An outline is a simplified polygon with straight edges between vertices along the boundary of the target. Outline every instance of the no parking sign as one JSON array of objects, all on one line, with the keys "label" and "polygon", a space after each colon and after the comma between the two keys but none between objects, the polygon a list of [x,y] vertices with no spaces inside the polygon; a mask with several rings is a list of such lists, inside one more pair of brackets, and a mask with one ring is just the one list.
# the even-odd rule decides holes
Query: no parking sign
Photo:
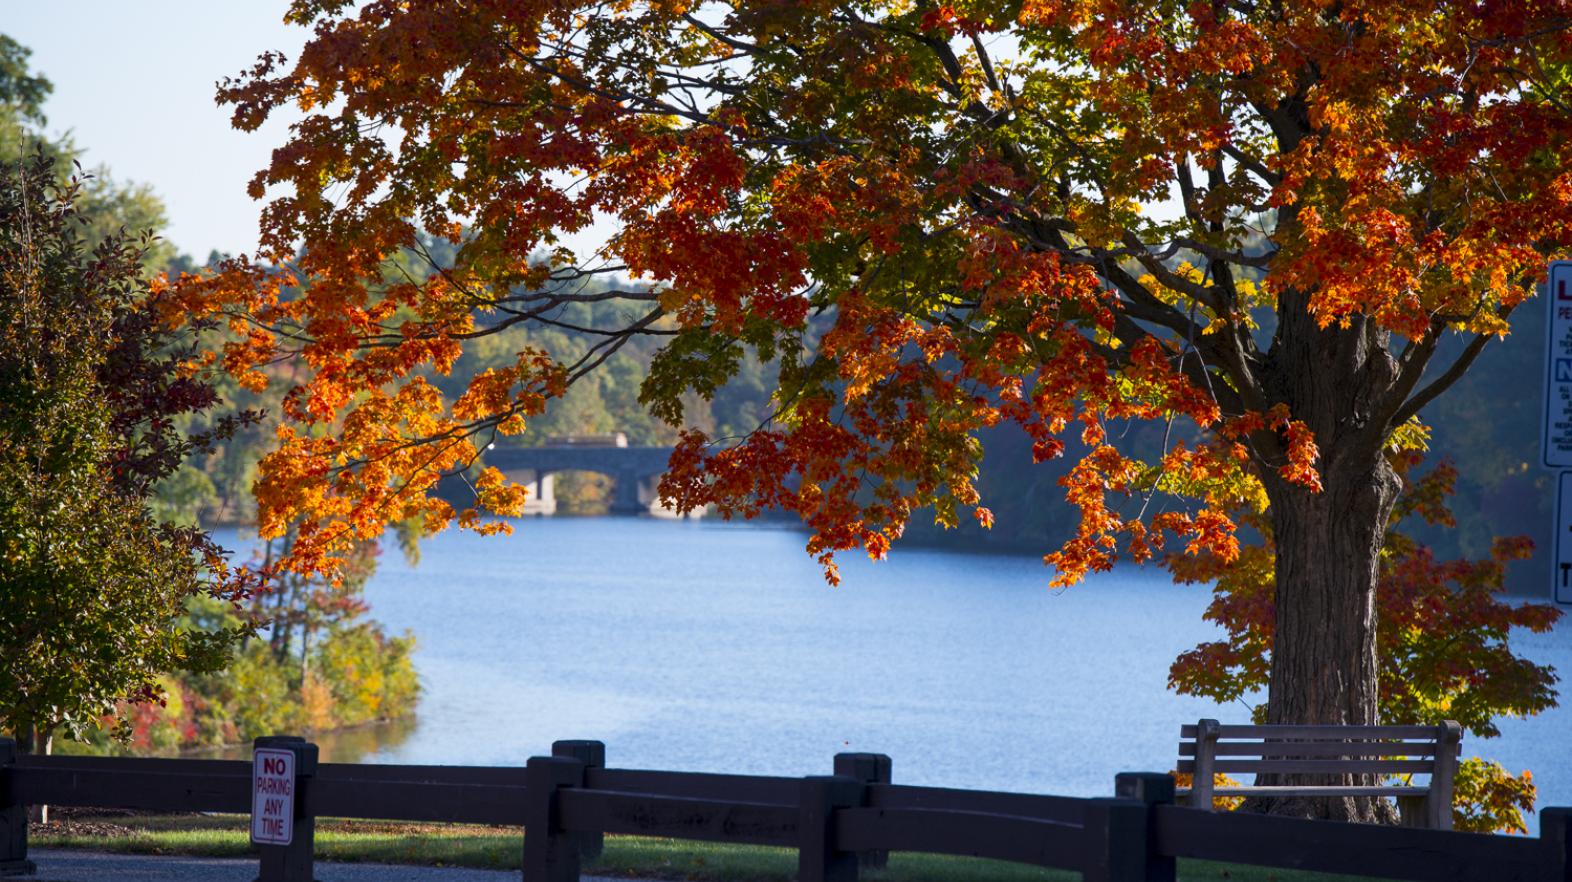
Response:
[{"label": "no parking sign", "polygon": [[253,843],[276,845],[290,845],[293,834],[294,801],[296,789],[296,753],[289,750],[259,748],[254,751],[253,770],[253,797],[251,839]]}]

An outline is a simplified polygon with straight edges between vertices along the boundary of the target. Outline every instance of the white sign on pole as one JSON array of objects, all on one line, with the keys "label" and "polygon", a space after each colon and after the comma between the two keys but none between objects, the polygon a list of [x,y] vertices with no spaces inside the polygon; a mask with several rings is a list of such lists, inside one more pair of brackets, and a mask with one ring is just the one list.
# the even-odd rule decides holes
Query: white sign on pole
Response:
[{"label": "white sign on pole", "polygon": [[1548,307],[1545,394],[1542,440],[1542,462],[1548,468],[1572,468],[1572,261],[1554,261],[1550,263],[1547,287]]},{"label": "white sign on pole", "polygon": [[259,748],[254,751],[252,823],[251,828],[251,842],[274,845],[288,845],[292,842],[296,769],[296,756],[293,751],[267,748]]},{"label": "white sign on pole", "polygon": [[[1541,439],[1542,463],[1549,468],[1562,469],[1572,467],[1572,261],[1560,260],[1550,262],[1546,288],[1548,305],[1543,420]],[[1572,473],[1563,470],[1557,475],[1553,549],[1552,596],[1557,603],[1572,605]]]},{"label": "white sign on pole", "polygon": [[1563,471],[1558,475],[1555,512],[1555,535],[1552,542],[1554,556],[1553,567],[1553,595],[1556,602],[1562,604],[1572,604],[1572,472]]}]

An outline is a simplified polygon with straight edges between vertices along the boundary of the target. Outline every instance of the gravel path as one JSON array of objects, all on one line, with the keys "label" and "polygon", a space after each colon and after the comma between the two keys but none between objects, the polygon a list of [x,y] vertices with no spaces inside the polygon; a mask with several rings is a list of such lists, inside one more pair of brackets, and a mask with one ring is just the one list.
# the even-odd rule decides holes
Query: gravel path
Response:
[{"label": "gravel path", "polygon": [[[34,848],[29,850],[29,858],[38,865],[37,876],[17,877],[18,882],[181,882],[255,882],[257,871],[256,860],[128,855],[75,850]],[[518,872],[352,863],[319,862],[314,866],[317,882],[520,882]],[[583,882],[624,882],[628,881],[585,876]]]}]

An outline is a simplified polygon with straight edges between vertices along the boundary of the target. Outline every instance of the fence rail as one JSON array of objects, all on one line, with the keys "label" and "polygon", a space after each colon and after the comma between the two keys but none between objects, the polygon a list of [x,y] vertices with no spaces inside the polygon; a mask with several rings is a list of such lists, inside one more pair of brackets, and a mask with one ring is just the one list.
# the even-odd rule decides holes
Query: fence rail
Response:
[{"label": "fence rail", "polygon": [[794,805],[787,805],[582,789],[565,789],[558,797],[561,829],[566,832],[613,833],[772,846],[795,847],[798,842],[798,811]]},{"label": "fence rail", "polygon": [[[604,832],[796,848],[801,882],[855,882],[861,867],[880,866],[889,850],[981,857],[1077,871],[1088,881],[1172,882],[1178,857],[1413,880],[1522,880],[1572,882],[1572,809],[1544,809],[1538,839],[1209,812],[1173,805],[1173,780],[1163,773],[1119,774],[1113,798],[1082,798],[897,785],[890,782],[890,759],[878,754],[840,754],[830,775],[797,778],[604,768],[605,746],[591,741],[557,742],[550,757],[531,758],[525,768],[317,764],[314,746],[290,737],[258,740],[298,753],[295,838],[289,846],[258,846],[260,882],[311,880],[314,821],[320,817],[484,823],[525,827],[523,877],[530,882],[576,881],[582,861],[598,856]],[[242,761],[18,756],[10,741],[0,739],[0,876],[27,871],[26,804],[244,813],[251,809],[252,764]]]},{"label": "fence rail", "polygon": [[1155,811],[1155,838],[1158,850],[1175,856],[1401,879],[1426,880],[1491,880],[1495,882],[1567,878],[1563,858],[1560,877],[1544,872],[1554,864],[1549,839],[1543,831],[1540,839],[1485,835],[1416,828],[1306,821],[1258,815],[1217,814],[1164,805]]}]

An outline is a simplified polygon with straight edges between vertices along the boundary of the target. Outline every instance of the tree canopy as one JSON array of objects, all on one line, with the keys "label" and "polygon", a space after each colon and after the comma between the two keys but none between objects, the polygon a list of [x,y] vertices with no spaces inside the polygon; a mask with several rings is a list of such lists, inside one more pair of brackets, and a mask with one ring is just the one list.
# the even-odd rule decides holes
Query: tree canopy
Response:
[{"label": "tree canopy", "polygon": [[[1204,544],[1228,541],[1207,494],[1237,497],[1240,456],[1274,480],[1313,488],[1319,450],[1379,449],[1504,325],[1504,315],[1530,294],[1547,246],[1566,237],[1565,114],[1554,94],[1565,42],[1555,14],[1533,5],[1446,9],[1417,4],[1116,6],[1071,3],[865,4],[423,4],[417,8],[298,2],[290,15],[323,31],[292,69],[272,54],[222,92],[243,128],[294,102],[309,114],[254,186],[293,185],[266,213],[267,252],[314,280],[305,297],[280,297],[279,279],[260,279],[245,301],[264,324],[303,332],[283,339],[259,328],[230,358],[242,370],[284,347],[301,346],[319,367],[292,402],[303,424],[380,409],[383,431],[332,442],[336,453],[399,482],[465,453],[459,434],[516,426],[560,380],[560,368],[526,355],[514,370],[478,377],[461,406],[407,426],[403,406],[429,411],[418,368],[451,366],[463,337],[548,315],[576,297],[566,284],[607,268],[543,259],[540,251],[603,213],[621,223],[604,256],[662,289],[595,293],[644,310],[606,340],[653,331],[674,337],[646,396],[658,412],[677,416],[676,389],[709,388],[745,344],[801,363],[781,425],[701,460],[710,477],[748,456],[783,459],[744,488],[720,481],[673,482],[685,501],[737,506],[761,494],[787,497],[811,519],[834,510],[824,547],[883,546],[915,503],[969,506],[970,430],[1003,417],[1041,436],[1044,457],[1072,422],[1094,437],[1108,418],[1187,416],[1221,440],[1167,451],[1164,476],[1188,472],[1201,509],[1150,519],[1109,516],[1096,484],[1127,490],[1149,471],[1104,450],[1082,463],[1084,534],[1055,557],[1068,579],[1107,562],[1119,534],[1140,553],[1151,525],[1170,526]],[[1300,347],[1325,337],[1353,344],[1369,404],[1359,427],[1310,426],[1284,401],[1317,370]],[[381,264],[424,228],[462,243],[452,265],[417,286],[386,281]],[[820,461],[881,487],[880,499],[863,502],[833,481],[783,488],[777,478]],[[378,480],[334,485],[349,514],[377,516],[409,499]],[[1420,384],[1436,342],[1448,328],[1476,335],[1457,367]],[[808,312],[835,305],[838,329],[807,359],[798,336]],[[442,434],[455,440],[443,455],[382,456],[382,447]],[[833,429],[812,415],[829,401],[846,415]],[[1262,306],[1276,309],[1276,328],[1255,329]],[[314,459],[301,443],[275,467]],[[1001,36],[1016,45],[1008,58],[989,55]],[[1173,212],[1147,208],[1177,196]]]},{"label": "tree canopy", "polygon": [[[569,385],[639,335],[663,340],[640,397],[656,416],[682,426],[685,395],[711,396],[749,355],[773,364],[775,413],[740,440],[685,427],[661,492],[679,505],[748,516],[770,507],[795,512],[813,530],[808,546],[834,578],[833,554],[857,548],[880,557],[922,506],[943,523],[992,520],[973,483],[983,429],[1010,423],[1027,432],[1039,461],[1079,451],[1062,484],[1081,521],[1074,536],[1046,556],[1060,583],[1171,547],[1229,562],[1238,558],[1235,510],[1264,515],[1274,536],[1275,612],[1268,720],[1367,723],[1378,718],[1375,587],[1383,535],[1402,483],[1391,457],[1425,444],[1419,413],[1469,369],[1572,236],[1572,114],[1560,95],[1572,56],[1565,3],[1091,2],[1087,0],[624,2],[295,2],[287,16],[316,32],[296,62],[271,53],[219,89],[240,128],[253,129],[285,106],[305,114],[251,187],[266,198],[261,255],[177,288],[182,310],[235,317],[226,366],[253,385],[271,360],[296,353],[311,370],[286,395],[287,424],[262,468],[257,495],[265,534],[300,523],[295,567],[331,567],[335,554],[394,520],[495,529],[479,512],[515,512],[523,496],[493,471],[479,480],[477,509],[458,512],[426,495],[440,473],[470,465],[494,435],[522,432]],[[600,342],[566,364],[530,348],[445,397],[429,378],[451,370],[470,341],[522,324],[557,324],[567,304],[617,306],[592,329]],[[419,278],[391,270],[424,231],[455,246]],[[602,219],[616,226],[603,250],[577,255],[561,243]],[[1137,453],[1120,441],[1127,421],[1164,425],[1158,449]],[[639,285],[589,286],[619,272]]]}]

